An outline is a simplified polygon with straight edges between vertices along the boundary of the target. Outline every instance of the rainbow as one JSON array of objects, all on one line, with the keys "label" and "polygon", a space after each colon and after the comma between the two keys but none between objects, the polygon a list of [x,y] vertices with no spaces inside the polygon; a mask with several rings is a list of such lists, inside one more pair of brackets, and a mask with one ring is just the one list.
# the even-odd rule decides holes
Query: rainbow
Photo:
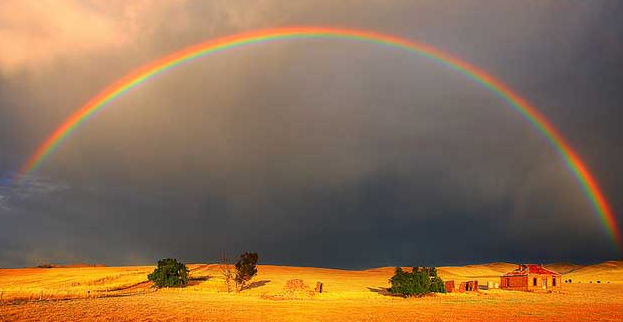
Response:
[{"label": "rainbow", "polygon": [[68,137],[83,123],[113,100],[155,76],[184,63],[209,54],[250,44],[289,39],[326,38],[362,41],[391,47],[417,54],[442,64],[477,82],[504,100],[542,133],[558,152],[581,186],[610,237],[618,248],[621,244],[621,235],[614,216],[597,182],[587,167],[558,131],[536,108],[505,85],[484,71],[432,46],[389,35],[367,31],[321,27],[291,27],[260,30],[206,41],[163,57],[141,67],[111,84],[72,114],[48,136],[21,168],[17,176],[18,180],[37,170],[45,159]]}]

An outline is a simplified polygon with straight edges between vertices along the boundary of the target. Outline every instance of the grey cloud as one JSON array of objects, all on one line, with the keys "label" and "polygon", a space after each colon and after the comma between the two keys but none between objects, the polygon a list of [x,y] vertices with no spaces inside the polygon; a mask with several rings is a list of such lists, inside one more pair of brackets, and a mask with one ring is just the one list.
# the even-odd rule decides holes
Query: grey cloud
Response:
[{"label": "grey cloud", "polygon": [[9,181],[2,186],[0,186],[0,206],[4,212],[12,211],[11,210],[16,203],[18,205],[39,199],[41,196],[54,194],[64,190],[68,190],[69,186],[65,183],[51,182],[36,176],[29,175],[24,177],[19,180],[13,180]]},{"label": "grey cloud", "polygon": [[[84,124],[47,159],[32,181],[0,192],[12,215],[0,229],[0,266],[31,265],[47,261],[94,261],[112,264],[147,263],[166,255],[189,261],[214,261],[222,251],[258,250],[265,262],[323,266],[358,267],[404,264],[454,264],[478,261],[600,260],[617,256],[582,190],[551,145],[500,98],[444,66],[413,55],[365,43],[316,39],[260,44],[195,61],[157,77],[123,96]],[[259,1],[251,9],[246,1],[184,1],[147,10],[113,8],[96,1],[85,7],[129,27],[131,42],[57,53],[44,67],[15,69],[0,76],[0,173],[11,173],[57,124],[96,92],[134,67],[162,55],[205,39],[257,28],[288,25],[329,25],[377,30],[431,43],[491,72],[531,101],[565,134],[592,168],[616,209],[623,209],[618,193],[623,186],[620,152],[615,147],[622,135],[616,120],[618,105],[616,44],[596,53],[591,35],[604,40],[623,34],[623,27],[615,25],[607,38],[600,33],[601,24],[615,24],[617,7],[605,1],[590,6],[558,1],[533,1],[529,5],[495,1]],[[185,234],[182,241],[169,239],[170,229]]]}]

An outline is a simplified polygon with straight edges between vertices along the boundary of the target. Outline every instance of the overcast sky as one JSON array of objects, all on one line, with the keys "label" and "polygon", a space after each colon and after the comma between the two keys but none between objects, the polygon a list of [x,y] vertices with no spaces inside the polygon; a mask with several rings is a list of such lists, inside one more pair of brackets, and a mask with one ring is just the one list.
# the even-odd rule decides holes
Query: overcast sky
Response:
[{"label": "overcast sky", "polygon": [[396,265],[446,265],[496,261],[529,262],[596,262],[620,257],[582,189],[555,150],[539,132],[499,97],[453,70],[424,58],[378,45],[341,40],[307,39],[258,44],[210,55],[159,76],[118,99],[77,130],[24,183],[11,182],[10,177],[54,128],[98,91],[143,63],[204,40],[265,27],[316,25],[373,30],[431,44],[489,72],[531,102],[562,132],[593,172],[617,216],[623,223],[623,128],[619,125],[623,117],[623,2],[614,1],[525,0],[403,1],[271,0],[242,1],[4,0],[0,10],[0,267],[29,266],[44,263],[150,264],[166,256],[189,262],[215,262],[222,253],[258,252],[262,263],[354,268]]}]

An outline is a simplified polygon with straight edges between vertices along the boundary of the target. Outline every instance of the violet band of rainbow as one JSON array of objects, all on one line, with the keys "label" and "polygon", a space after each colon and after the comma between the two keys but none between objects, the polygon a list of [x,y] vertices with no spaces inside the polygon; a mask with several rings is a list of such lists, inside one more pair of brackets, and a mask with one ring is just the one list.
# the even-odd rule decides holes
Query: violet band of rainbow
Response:
[{"label": "violet band of rainbow", "polygon": [[250,44],[289,39],[320,38],[332,38],[361,41],[392,47],[420,55],[446,66],[477,82],[504,100],[545,136],[560,155],[583,189],[606,232],[619,250],[621,245],[621,234],[614,215],[600,187],[588,168],[555,127],[534,107],[504,84],[481,69],[429,45],[394,36],[369,31],[323,27],[289,27],[260,30],[206,41],[163,57],[145,65],[111,84],[72,114],[48,136],[21,168],[17,176],[18,180],[37,170],[45,159],[68,137],[83,123],[110,102],[124,93],[138,86],[155,75],[160,74],[181,64],[209,54]]}]

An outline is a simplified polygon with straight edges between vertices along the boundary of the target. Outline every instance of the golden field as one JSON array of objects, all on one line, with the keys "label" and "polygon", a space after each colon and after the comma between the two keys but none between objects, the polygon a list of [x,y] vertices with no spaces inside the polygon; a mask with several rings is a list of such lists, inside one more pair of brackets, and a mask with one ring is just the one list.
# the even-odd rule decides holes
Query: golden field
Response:
[{"label": "golden field", "polygon": [[[452,321],[623,321],[623,261],[611,261],[600,264],[587,266],[567,264],[554,264],[549,267],[564,273],[563,279],[573,279],[573,284],[563,284],[562,293],[531,293],[497,290],[483,290],[479,292],[440,294],[418,298],[406,298],[391,296],[385,291],[394,268],[380,268],[357,271],[316,268],[260,265],[258,274],[247,288],[240,293],[226,293],[218,265],[197,264],[189,265],[192,280],[186,288],[153,290],[146,280],[154,266],[126,267],[107,267],[0,269],[0,321],[74,321],[79,320],[112,321],[138,320],[155,321],[210,321],[221,320],[244,321],[354,321],[395,320]],[[445,280],[463,281],[477,279],[482,285],[489,281],[499,282],[499,275],[516,268],[514,264],[495,263],[457,267],[438,267],[439,275]],[[290,279],[301,279],[312,288],[318,280],[324,283],[324,293],[293,298],[284,297],[284,287]]]}]

